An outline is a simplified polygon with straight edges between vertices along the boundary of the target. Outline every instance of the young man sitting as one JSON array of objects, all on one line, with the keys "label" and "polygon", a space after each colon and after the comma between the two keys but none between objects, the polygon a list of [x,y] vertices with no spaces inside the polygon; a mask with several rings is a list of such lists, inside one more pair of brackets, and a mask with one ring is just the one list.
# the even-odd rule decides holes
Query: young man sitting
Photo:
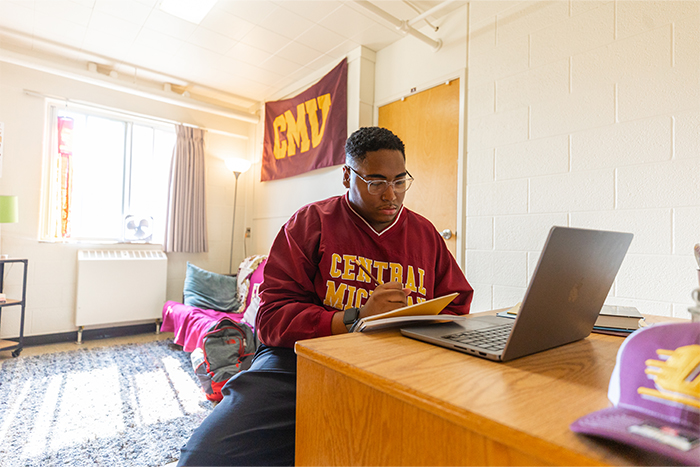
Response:
[{"label": "young man sitting", "polygon": [[[250,369],[235,376],[222,388],[224,398],[196,431],[183,449],[179,465],[294,465],[296,405],[296,356],[292,347],[299,340],[346,333],[358,319],[455,292],[460,294],[442,313],[464,314],[469,312],[473,291],[436,229],[428,220],[404,207],[403,199],[413,180],[406,168],[404,144],[397,136],[384,128],[368,127],[355,131],[346,142],[346,165],[343,169],[343,184],[348,190],[345,194],[307,205],[295,213],[280,231],[272,245],[260,289],[261,304],[256,321],[256,328],[262,344],[255,356]],[[354,262],[359,261],[380,281],[379,285]]]}]

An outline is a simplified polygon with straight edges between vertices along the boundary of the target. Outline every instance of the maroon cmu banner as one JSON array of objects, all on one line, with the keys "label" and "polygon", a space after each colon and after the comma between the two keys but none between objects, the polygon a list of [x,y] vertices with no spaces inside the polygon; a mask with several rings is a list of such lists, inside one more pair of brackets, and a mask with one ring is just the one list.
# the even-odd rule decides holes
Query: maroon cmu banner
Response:
[{"label": "maroon cmu banner", "polygon": [[293,98],[265,103],[265,130],[261,177],[262,182],[290,177],[320,168],[343,164],[345,160],[344,146],[347,135],[347,60],[345,59],[316,84]]}]

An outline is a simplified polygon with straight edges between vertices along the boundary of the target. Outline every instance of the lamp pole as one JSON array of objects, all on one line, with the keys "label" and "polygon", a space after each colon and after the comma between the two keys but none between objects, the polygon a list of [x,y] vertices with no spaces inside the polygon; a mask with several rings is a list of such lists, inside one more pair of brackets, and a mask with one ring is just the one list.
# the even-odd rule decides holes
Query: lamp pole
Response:
[{"label": "lamp pole", "polygon": [[237,203],[237,196],[238,180],[240,175],[251,167],[251,162],[240,158],[230,158],[225,160],[225,163],[228,169],[234,174],[235,178],[234,203],[233,210],[233,214],[231,236],[230,262],[229,265],[229,274],[233,274],[233,257],[235,230],[235,223]]},{"label": "lamp pole", "polygon": [[235,223],[237,200],[237,191],[238,179],[242,172],[238,171],[234,171],[235,178],[234,201],[233,209],[232,230],[231,239],[230,258],[229,271],[229,275],[232,274],[233,248],[234,244]]}]

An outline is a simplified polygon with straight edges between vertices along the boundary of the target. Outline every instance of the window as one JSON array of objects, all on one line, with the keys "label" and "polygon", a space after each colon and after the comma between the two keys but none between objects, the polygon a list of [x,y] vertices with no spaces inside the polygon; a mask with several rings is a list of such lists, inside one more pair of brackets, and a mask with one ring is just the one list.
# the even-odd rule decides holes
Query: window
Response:
[{"label": "window", "polygon": [[48,120],[49,137],[48,152],[48,179],[43,234],[42,239],[52,241],[118,242],[140,242],[163,243],[167,201],[169,167],[176,139],[175,128],[171,125],[143,118],[126,117],[122,114],[62,103],[49,105]]}]

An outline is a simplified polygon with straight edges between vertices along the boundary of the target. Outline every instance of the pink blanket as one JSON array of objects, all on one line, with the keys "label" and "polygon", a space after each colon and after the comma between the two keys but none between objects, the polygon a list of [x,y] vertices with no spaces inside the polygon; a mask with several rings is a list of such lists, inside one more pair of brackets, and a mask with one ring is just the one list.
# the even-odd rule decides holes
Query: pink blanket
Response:
[{"label": "pink blanket", "polygon": [[167,301],[164,306],[162,312],[162,317],[161,332],[174,332],[174,342],[182,346],[184,351],[191,352],[197,348],[201,347],[203,336],[212,326],[222,318],[226,317],[236,322],[240,322],[243,317],[243,313],[231,313],[200,309],[172,301]]}]

